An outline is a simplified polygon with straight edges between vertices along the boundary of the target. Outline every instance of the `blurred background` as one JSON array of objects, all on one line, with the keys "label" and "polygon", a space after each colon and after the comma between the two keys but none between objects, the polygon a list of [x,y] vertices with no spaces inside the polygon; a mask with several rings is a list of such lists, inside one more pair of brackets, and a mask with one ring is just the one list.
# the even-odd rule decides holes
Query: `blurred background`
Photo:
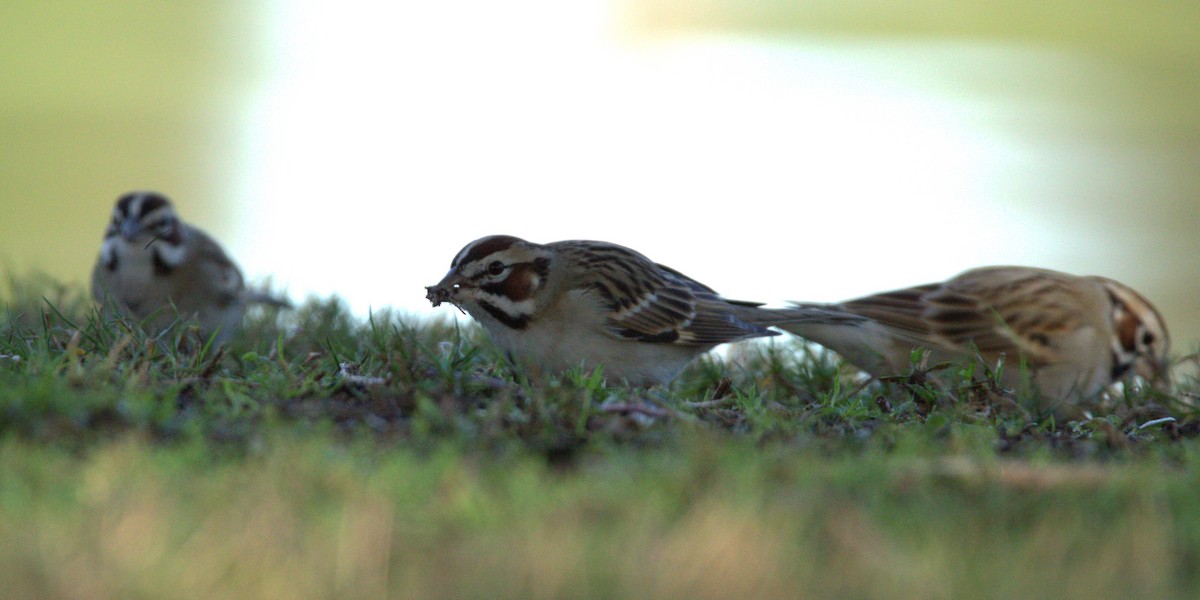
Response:
[{"label": "blurred background", "polygon": [[270,277],[294,296],[340,294],[360,313],[387,306],[420,315],[449,315],[452,308],[430,309],[422,288],[439,280],[460,247],[484,234],[509,233],[539,242],[588,237],[626,244],[737,299],[830,301],[935,280],[984,264],[1025,264],[1113,277],[1136,287],[1158,303],[1173,330],[1176,353],[1195,349],[1200,330],[1200,4],[1190,0],[931,1],[633,0],[404,2],[60,2],[5,0],[0,18],[0,270],[18,274],[37,269],[84,287],[116,196],[130,189],[155,189],[172,196],[184,218],[220,239],[252,281]]}]

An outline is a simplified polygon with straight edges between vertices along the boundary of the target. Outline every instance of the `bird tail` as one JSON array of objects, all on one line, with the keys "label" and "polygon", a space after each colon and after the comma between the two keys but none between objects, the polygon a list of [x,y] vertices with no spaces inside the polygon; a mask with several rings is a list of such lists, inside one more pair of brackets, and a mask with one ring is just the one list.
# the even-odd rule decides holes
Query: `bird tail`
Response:
[{"label": "bird tail", "polygon": [[747,307],[740,311],[743,319],[756,324],[769,327],[776,327],[789,331],[805,325],[851,325],[869,321],[867,317],[848,312],[835,306],[815,303],[792,303],[792,305],[784,308]]}]

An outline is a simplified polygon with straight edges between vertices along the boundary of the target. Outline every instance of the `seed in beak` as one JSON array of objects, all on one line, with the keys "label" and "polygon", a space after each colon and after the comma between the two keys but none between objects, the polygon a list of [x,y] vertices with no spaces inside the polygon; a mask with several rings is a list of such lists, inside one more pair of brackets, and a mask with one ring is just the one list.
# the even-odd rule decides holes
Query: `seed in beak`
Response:
[{"label": "seed in beak", "polygon": [[427,294],[426,298],[430,301],[433,307],[439,306],[442,302],[446,302],[450,300],[450,292],[444,288],[436,286],[426,286]]}]

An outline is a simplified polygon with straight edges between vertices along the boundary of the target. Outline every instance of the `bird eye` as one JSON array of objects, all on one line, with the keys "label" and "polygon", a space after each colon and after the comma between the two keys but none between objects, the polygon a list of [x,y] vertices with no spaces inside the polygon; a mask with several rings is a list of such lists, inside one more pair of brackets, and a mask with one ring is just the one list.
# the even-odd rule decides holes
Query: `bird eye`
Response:
[{"label": "bird eye", "polygon": [[1154,334],[1150,332],[1145,332],[1142,339],[1142,343],[1147,346],[1152,345],[1156,339]]},{"label": "bird eye", "polygon": [[494,276],[500,275],[506,269],[503,263],[499,261],[494,261],[488,265],[487,270],[488,274]]}]

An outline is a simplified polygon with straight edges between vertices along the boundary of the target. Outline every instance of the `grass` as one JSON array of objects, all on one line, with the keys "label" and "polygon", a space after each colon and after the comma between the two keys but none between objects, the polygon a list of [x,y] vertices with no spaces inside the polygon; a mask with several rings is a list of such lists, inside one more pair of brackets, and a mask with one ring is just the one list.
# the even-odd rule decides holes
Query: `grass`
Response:
[{"label": "grass", "polygon": [[1188,378],[1171,397],[1137,389],[1085,411],[1055,410],[969,378],[962,367],[926,368],[892,381],[864,383],[829,355],[792,341],[735,348],[722,359],[699,360],[670,389],[636,390],[604,386],[602,373],[572,373],[549,382],[514,379],[478,330],[379,313],[360,323],[334,300],[312,299],[291,313],[254,312],[241,339],[216,350],[185,324],[156,337],[96,311],[80,292],[32,277],[10,282],[10,302],[0,322],[0,541],[0,587],[10,597],[102,598],[663,597],[1194,597],[1200,590],[1200,425],[1190,401],[1198,386]]}]

